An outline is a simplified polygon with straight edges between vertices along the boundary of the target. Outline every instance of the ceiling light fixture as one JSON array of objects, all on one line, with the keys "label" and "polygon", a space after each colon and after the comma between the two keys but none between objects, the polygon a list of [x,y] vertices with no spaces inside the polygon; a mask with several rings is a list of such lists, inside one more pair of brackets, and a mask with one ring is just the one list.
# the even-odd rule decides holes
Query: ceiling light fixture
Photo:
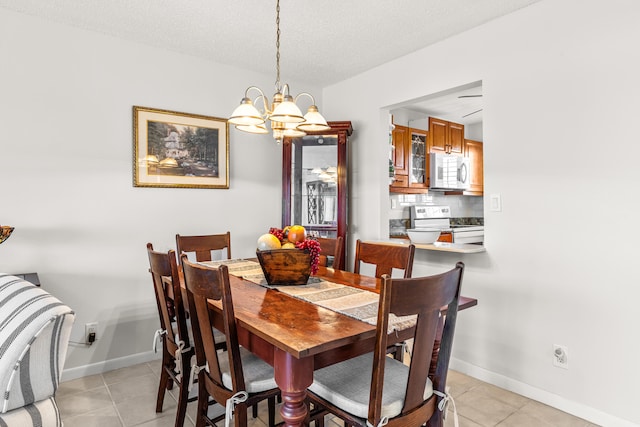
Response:
[{"label": "ceiling light fixture", "polygon": [[[240,104],[233,112],[228,122],[235,125],[238,130],[251,133],[264,134],[269,132],[266,125],[266,120],[270,119],[270,126],[275,140],[280,143],[285,136],[298,137],[305,136],[307,131],[322,131],[331,129],[324,117],[319,113],[313,96],[306,92],[301,93],[294,98],[289,93],[289,84],[282,85],[280,81],[280,0],[276,1],[276,77],[275,86],[276,92],[270,105],[267,98],[262,90],[255,86],[248,87]],[[304,117],[296,103],[301,96],[307,96],[311,98],[312,103]],[[253,102],[249,97],[249,91],[256,91],[260,93]],[[256,106],[260,99],[262,100],[262,112]]]}]

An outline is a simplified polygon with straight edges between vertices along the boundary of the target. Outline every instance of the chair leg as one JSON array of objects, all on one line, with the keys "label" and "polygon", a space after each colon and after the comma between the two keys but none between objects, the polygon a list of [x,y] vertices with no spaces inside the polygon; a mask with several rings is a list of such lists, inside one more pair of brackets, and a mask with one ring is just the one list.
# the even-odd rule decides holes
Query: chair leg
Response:
[{"label": "chair leg", "polygon": [[404,343],[402,344],[396,344],[395,346],[395,350],[393,354],[395,360],[402,362],[404,361]]},{"label": "chair leg", "polygon": [[157,398],[156,408],[156,412],[162,412],[163,404],[166,391],[168,387],[168,383],[170,378],[168,373],[166,370],[164,363],[163,364],[161,372]]},{"label": "chair leg", "polygon": [[176,416],[176,420],[175,427],[182,427],[184,423],[185,418],[187,409],[189,393],[188,388],[188,379],[190,376],[190,369],[189,360],[183,360],[186,359],[191,359],[184,356],[181,364],[181,368],[182,376],[181,380],[179,384],[179,394],[178,398]]},{"label": "chair leg", "polygon": [[253,405],[252,406],[252,416],[254,419],[258,417],[258,405],[257,403]]},{"label": "chair leg", "polygon": [[205,419],[207,415],[208,411],[209,401],[209,395],[204,385],[204,381],[199,381],[198,386],[198,395],[196,421],[196,427],[205,427],[206,425]]},{"label": "chair leg", "polygon": [[268,405],[268,426],[270,427],[274,427],[275,425],[275,401],[276,401],[275,397],[269,397],[267,401]]}]

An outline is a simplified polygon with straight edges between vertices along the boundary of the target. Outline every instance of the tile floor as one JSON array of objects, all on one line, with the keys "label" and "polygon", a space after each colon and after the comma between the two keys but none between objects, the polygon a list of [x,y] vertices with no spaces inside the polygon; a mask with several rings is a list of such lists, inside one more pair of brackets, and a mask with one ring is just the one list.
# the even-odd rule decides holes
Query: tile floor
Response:
[{"label": "tile floor", "polygon": [[[62,383],[57,393],[57,400],[65,427],[167,427],[174,426],[176,403],[172,393],[166,393],[163,413],[155,413],[155,405],[160,365],[158,361],[120,369],[99,375],[94,375]],[[454,371],[450,371],[448,382],[457,407],[460,427],[530,427],[596,427],[595,425],[545,405]],[[259,418],[253,419],[249,415],[249,427],[266,427],[266,402],[260,405]],[[192,427],[196,402],[190,404],[184,426]],[[343,424],[338,420],[327,420],[326,427],[339,427]],[[453,427],[453,415],[446,419],[446,427]]]}]

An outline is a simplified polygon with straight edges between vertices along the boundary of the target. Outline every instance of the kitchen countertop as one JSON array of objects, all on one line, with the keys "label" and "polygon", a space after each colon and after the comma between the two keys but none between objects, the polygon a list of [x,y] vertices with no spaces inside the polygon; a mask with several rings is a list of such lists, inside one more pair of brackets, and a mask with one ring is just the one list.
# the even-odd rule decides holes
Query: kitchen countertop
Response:
[{"label": "kitchen countertop", "polygon": [[[486,252],[484,245],[456,243],[440,242],[435,242],[432,244],[414,244],[416,249],[447,252],[460,253],[479,253]],[[390,238],[392,239],[377,241],[378,242],[402,245],[408,245],[411,241],[407,239]]]}]

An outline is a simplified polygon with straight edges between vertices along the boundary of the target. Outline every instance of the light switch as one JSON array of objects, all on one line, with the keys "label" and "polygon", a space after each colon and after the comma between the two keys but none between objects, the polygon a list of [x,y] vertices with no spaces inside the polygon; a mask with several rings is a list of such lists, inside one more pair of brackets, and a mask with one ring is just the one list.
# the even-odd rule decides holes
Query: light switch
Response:
[{"label": "light switch", "polygon": [[502,209],[501,204],[501,195],[499,194],[491,194],[490,197],[490,210],[493,211],[497,212],[501,212]]}]

